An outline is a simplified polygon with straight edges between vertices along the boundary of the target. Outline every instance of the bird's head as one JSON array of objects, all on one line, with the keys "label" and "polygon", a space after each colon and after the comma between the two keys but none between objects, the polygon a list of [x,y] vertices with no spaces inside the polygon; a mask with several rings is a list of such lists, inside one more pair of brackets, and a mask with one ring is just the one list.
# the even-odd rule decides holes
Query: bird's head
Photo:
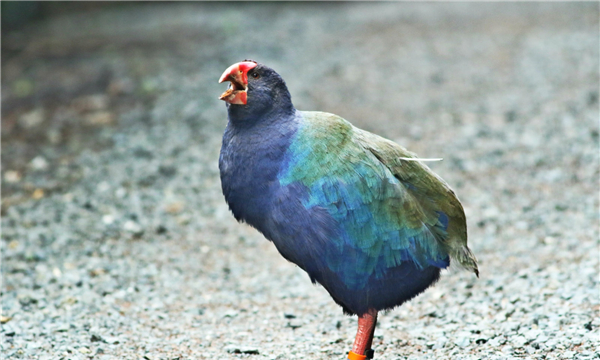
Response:
[{"label": "bird's head", "polygon": [[219,79],[219,83],[230,81],[230,86],[219,98],[227,103],[228,110],[231,117],[243,118],[264,116],[275,109],[276,113],[289,111],[293,109],[290,95],[285,82],[274,70],[264,65],[252,60],[245,60],[232,65],[225,70]]}]

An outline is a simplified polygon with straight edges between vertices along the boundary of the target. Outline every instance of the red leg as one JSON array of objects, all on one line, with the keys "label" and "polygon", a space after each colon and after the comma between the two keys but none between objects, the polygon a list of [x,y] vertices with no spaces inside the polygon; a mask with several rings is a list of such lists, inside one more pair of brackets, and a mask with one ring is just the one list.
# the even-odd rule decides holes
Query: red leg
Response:
[{"label": "red leg", "polygon": [[[355,359],[364,359],[365,352],[371,348],[375,328],[377,320],[377,310],[373,309],[369,309],[366,313],[359,317],[358,322],[358,328],[357,333],[351,353],[349,355],[349,359],[352,359],[352,355]],[[355,355],[360,355],[358,356],[353,356]]]},{"label": "red leg", "polygon": [[372,349],[372,344],[374,336],[375,329],[377,324],[377,311],[373,310],[374,311],[373,318],[374,318],[370,336],[369,339],[369,340],[365,348],[365,356],[367,351],[371,349]]}]

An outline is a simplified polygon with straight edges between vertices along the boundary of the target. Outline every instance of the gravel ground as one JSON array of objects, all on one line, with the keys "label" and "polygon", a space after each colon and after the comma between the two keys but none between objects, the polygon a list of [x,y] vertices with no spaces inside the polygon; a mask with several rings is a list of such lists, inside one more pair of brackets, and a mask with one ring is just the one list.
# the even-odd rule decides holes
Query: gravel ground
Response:
[{"label": "gravel ground", "polygon": [[395,140],[424,157],[444,157],[432,167],[451,184],[462,199],[468,218],[470,246],[480,261],[481,279],[461,271],[446,271],[439,283],[418,298],[381,316],[375,339],[376,359],[600,359],[599,231],[599,103],[599,3],[485,4],[481,3],[275,4],[134,4],[71,11],[2,35],[2,356],[19,359],[343,359],[355,336],[356,318],[344,316],[322,288],[311,285],[305,273],[281,258],[272,245],[251,228],[235,223],[220,193],[217,162],[221,134],[226,122],[225,105],[216,99],[226,86],[216,81],[226,66],[248,57],[271,65],[286,79],[298,109],[335,112],[359,126]]}]

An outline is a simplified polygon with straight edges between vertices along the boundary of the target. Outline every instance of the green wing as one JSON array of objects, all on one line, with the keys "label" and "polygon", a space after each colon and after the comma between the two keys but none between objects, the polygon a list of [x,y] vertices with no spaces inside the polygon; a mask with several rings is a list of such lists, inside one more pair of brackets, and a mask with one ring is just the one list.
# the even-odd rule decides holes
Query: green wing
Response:
[{"label": "green wing", "polygon": [[361,288],[372,274],[383,276],[389,268],[398,266],[405,261],[412,261],[420,267],[433,266],[444,268],[448,266],[448,257],[455,259],[462,265],[476,272],[477,268],[475,260],[466,245],[466,226],[464,214],[459,201],[447,185],[425,166],[415,161],[403,161],[402,157],[415,158],[413,154],[393,142],[354,127],[349,122],[335,115],[317,112],[303,112],[304,120],[286,155],[286,165],[278,176],[282,186],[298,182],[307,188],[308,195],[303,204],[307,209],[315,207],[324,208],[336,220],[338,237],[331,240],[322,251],[327,266],[339,275],[350,288]]},{"label": "green wing", "polygon": [[423,221],[429,224],[437,211],[448,215],[447,236],[437,238],[448,252],[451,258],[455,260],[464,268],[478,275],[477,261],[467,245],[467,226],[463,207],[453,191],[444,180],[419,161],[403,160],[403,158],[417,158],[417,156],[396,143],[371,133],[355,128],[356,137],[362,146],[373,154],[381,163],[385,165],[400,182],[407,185],[407,189],[419,210],[411,212],[415,215],[414,221]]}]

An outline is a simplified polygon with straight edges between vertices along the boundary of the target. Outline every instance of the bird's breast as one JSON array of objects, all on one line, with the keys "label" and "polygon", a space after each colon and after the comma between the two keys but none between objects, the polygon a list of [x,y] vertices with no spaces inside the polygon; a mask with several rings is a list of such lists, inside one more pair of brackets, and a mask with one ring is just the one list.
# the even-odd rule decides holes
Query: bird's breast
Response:
[{"label": "bird's breast", "polygon": [[219,163],[220,173],[223,193],[231,210],[238,221],[244,221],[258,228],[266,221],[271,209],[273,199],[280,186],[277,176],[282,165],[284,155],[289,145],[289,136],[281,136],[280,132],[274,135],[230,132],[226,131],[223,141]]}]

